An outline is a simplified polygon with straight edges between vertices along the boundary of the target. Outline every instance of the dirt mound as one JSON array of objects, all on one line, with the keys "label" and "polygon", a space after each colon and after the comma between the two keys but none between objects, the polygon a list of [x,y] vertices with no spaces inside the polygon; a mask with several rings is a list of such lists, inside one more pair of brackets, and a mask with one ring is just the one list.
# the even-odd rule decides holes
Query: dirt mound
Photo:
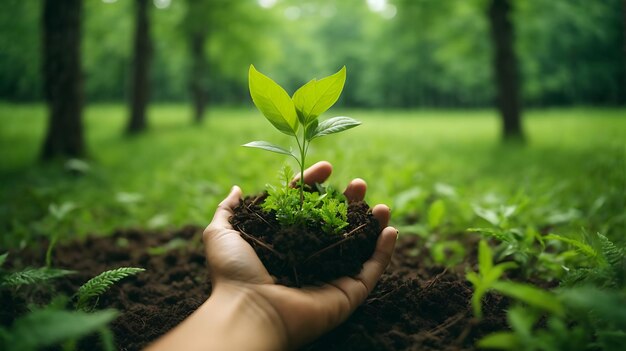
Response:
[{"label": "dirt mound", "polygon": [[234,211],[231,221],[234,228],[242,233],[243,238],[251,245],[269,272],[276,277],[279,283],[289,286],[316,285],[343,276],[359,274],[363,264],[373,253],[380,230],[378,222],[373,216],[368,205],[362,201],[349,204],[347,214],[349,224],[345,229],[345,233],[336,235],[324,234],[321,225],[316,223],[303,227],[292,227],[282,228],[276,219],[276,214],[263,211],[259,205],[266,198],[266,194],[254,197],[246,197]]},{"label": "dirt mound", "polygon": [[[210,294],[211,289],[201,241],[202,228],[187,227],[169,232],[156,232],[133,230],[119,231],[108,237],[92,237],[57,247],[54,256],[55,266],[75,270],[80,273],[60,280],[58,289],[71,296],[82,283],[105,270],[125,266],[144,267],[146,271],[122,281],[100,297],[98,307],[116,307],[122,314],[111,324],[120,350],[138,350],[168,331],[194,311]],[[426,250],[420,250],[421,244],[417,237],[401,236],[391,265],[365,303],[342,325],[303,349],[304,350],[472,350],[475,340],[488,333],[503,329],[506,324],[505,313],[506,301],[496,296],[488,296],[484,319],[479,322],[473,319],[470,306],[471,288],[461,272],[425,264],[430,261]],[[33,256],[21,255],[20,264],[42,264],[44,255],[40,252]],[[95,337],[80,344],[81,349],[94,349],[99,341]]]}]

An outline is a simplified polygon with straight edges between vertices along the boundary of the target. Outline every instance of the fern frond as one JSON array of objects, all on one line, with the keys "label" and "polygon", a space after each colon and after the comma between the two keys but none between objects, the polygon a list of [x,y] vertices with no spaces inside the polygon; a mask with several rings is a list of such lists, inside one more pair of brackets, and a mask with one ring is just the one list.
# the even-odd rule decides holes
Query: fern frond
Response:
[{"label": "fern frond", "polygon": [[122,279],[129,276],[133,275],[146,270],[142,268],[128,267],[121,267],[113,270],[106,271],[93,278],[92,278],[80,287],[77,293],[78,298],[76,305],[77,309],[85,309],[88,301],[100,295],[110,288],[113,284]]},{"label": "fern frond", "polygon": [[59,269],[55,269],[46,267],[34,268],[29,267],[17,272],[10,273],[0,277],[0,287],[16,287],[22,285],[27,285],[40,283],[52,279],[75,273],[74,271]]},{"label": "fern frond", "polygon": [[549,234],[545,236],[544,235],[544,239],[555,240],[563,242],[568,244],[575,248],[576,251],[594,260],[597,260],[598,252],[589,245],[586,244],[581,241],[575,239],[569,238],[554,234]]},{"label": "fern frond", "polygon": [[619,248],[605,236],[599,233],[598,232],[598,236],[600,240],[600,250],[603,257],[609,267],[608,268],[612,276],[612,283],[616,285],[621,286],[624,282],[624,277],[626,269],[626,261],[623,249]]},{"label": "fern frond", "polygon": [[7,256],[8,256],[8,252],[5,253],[1,255],[0,256],[0,268],[1,268],[6,260]]},{"label": "fern frond", "polygon": [[614,245],[605,235],[598,233],[598,236],[600,240],[600,248],[602,255],[610,266],[614,268],[623,266],[624,257],[624,253],[621,249]]}]

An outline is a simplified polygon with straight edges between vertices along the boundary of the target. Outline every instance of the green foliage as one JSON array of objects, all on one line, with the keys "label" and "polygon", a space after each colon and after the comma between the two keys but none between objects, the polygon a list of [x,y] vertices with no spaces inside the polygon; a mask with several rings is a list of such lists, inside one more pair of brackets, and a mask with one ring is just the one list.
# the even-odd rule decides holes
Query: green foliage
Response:
[{"label": "green foliage", "polygon": [[[506,313],[512,331],[494,333],[480,340],[477,347],[510,350],[587,350],[591,348],[606,350],[620,350],[626,340],[626,294],[623,283],[624,254],[622,249],[618,247],[605,236],[598,233],[599,249],[576,239],[551,234],[538,237],[542,246],[529,248],[532,255],[542,255],[541,249],[551,242],[563,243],[572,246],[575,250],[566,250],[577,264],[566,267],[567,273],[561,283],[562,288],[552,291],[546,291],[532,285],[508,281],[495,281],[489,286],[492,291],[508,296],[519,302],[524,303],[526,307],[513,307]],[[479,248],[479,268],[491,266],[487,261],[492,258],[485,242],[481,240]],[[479,277],[475,272],[468,272],[467,278],[476,287],[472,303],[477,295],[482,293]],[[545,326],[539,327],[539,321],[542,316],[546,321]]]},{"label": "green foliage", "polygon": [[562,286],[569,287],[578,285],[591,283],[606,288],[617,288],[624,287],[626,276],[626,261],[623,248],[619,248],[604,235],[598,233],[599,249],[597,250],[586,244],[574,239],[570,239],[565,242],[577,248],[581,247],[585,248],[584,253],[589,259],[586,265],[572,267],[567,273],[561,282]]},{"label": "green foliage", "polygon": [[[35,268],[29,267],[19,271],[10,273],[0,272],[0,287],[6,288],[11,287],[18,287],[24,285],[32,285],[45,283],[46,281],[76,273],[73,271],[45,267]],[[6,253],[3,257],[6,258]]]},{"label": "green foliage", "polygon": [[325,233],[330,234],[337,234],[348,225],[347,218],[347,202],[344,196],[332,188],[328,187],[324,189],[320,187],[320,192],[304,192],[304,201],[301,205],[299,190],[291,187],[290,183],[293,173],[289,167],[285,166],[281,173],[282,184],[279,186],[267,185],[268,196],[261,206],[266,212],[275,211],[277,219],[281,225],[285,227],[294,226],[320,226]]},{"label": "green foliage", "polygon": [[294,103],[284,89],[268,77],[257,71],[252,64],[249,70],[249,88],[252,99],[255,105],[272,124],[278,130],[288,135],[294,136],[300,126],[295,108]]},{"label": "green foliage", "polygon": [[134,275],[145,270],[144,268],[123,267],[106,271],[91,279],[81,286],[77,292],[77,297],[76,308],[80,310],[87,310],[91,309],[88,305],[91,300],[97,297],[110,288],[113,284],[122,279],[129,276]]},{"label": "green foliage", "polygon": [[445,204],[442,199],[438,199],[430,205],[428,212],[428,223],[429,227],[433,229],[439,227],[442,223],[446,210]]},{"label": "green foliage", "polygon": [[449,240],[447,241],[438,241],[434,243],[430,251],[431,256],[432,256],[435,263],[447,266],[448,267],[452,267],[461,263],[465,259],[466,251],[462,243],[455,240]]},{"label": "green foliage", "polygon": [[50,306],[42,309],[35,309],[23,316],[18,318],[9,329],[0,328],[0,345],[3,350],[36,350],[56,345],[60,343],[75,340],[98,331],[107,330],[105,326],[119,314],[114,310],[106,310],[90,313],[79,311],[67,311]]},{"label": "green foliage", "polygon": [[493,259],[492,252],[486,241],[482,240],[479,242],[478,257],[478,274],[471,271],[466,273],[466,279],[472,283],[475,289],[471,301],[474,314],[477,318],[482,318],[482,298],[489,290],[494,289],[497,282],[506,270],[512,269],[518,266],[512,262],[506,262],[493,265]]},{"label": "green foliage", "polygon": [[296,108],[299,120],[302,125],[307,125],[314,121],[318,117],[325,112],[336,103],[340,96],[344,86],[346,78],[346,69],[344,65],[337,73],[319,80],[313,79],[298,89],[293,96],[293,101]]}]

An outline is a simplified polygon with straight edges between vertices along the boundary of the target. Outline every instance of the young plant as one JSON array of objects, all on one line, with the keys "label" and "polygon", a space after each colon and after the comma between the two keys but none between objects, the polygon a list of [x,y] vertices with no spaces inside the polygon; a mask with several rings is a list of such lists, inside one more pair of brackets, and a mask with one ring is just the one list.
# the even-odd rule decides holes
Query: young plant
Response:
[{"label": "young plant", "polygon": [[146,270],[142,268],[124,267],[106,271],[91,279],[81,286],[76,293],[77,296],[76,309],[79,310],[89,311],[91,309],[88,304],[92,299],[96,298],[106,291],[116,282],[126,277],[134,275]]},{"label": "young plant", "polygon": [[290,97],[284,89],[270,78],[257,71],[252,64],[249,70],[249,88],[251,96],[255,105],[260,111],[277,130],[294,138],[298,147],[297,155],[289,149],[264,141],[253,141],[242,146],[262,149],[268,151],[291,156],[295,159],[299,166],[300,174],[299,188],[300,194],[300,211],[304,204],[304,171],[308,149],[311,142],[316,138],[340,132],[358,126],[360,122],[346,116],[334,117],[321,122],[318,121],[319,116],[335,104],[342,92],[346,77],[346,70],[344,65],[337,73],[319,80],[313,79],[301,87]]}]

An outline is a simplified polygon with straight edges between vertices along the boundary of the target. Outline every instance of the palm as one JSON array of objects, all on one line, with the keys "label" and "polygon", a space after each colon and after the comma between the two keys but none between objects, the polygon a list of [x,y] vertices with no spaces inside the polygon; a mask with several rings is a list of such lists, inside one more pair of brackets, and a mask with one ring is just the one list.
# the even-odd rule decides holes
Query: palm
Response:
[{"label": "palm", "polygon": [[[204,234],[208,262],[214,284],[225,284],[241,286],[253,290],[269,302],[282,319],[288,339],[296,339],[302,341],[311,340],[340,323],[365,299],[388,264],[397,234],[396,230],[387,226],[389,218],[389,209],[383,205],[374,206],[373,213],[384,229],[378,241],[376,250],[372,258],[366,262],[360,274],[355,277],[344,277],[328,283],[321,287],[298,289],[275,284],[272,278],[250,245],[233,229],[228,220],[242,195],[240,189],[236,188],[219,206],[211,223]],[[304,175],[305,182],[310,183],[326,181],[333,168],[327,162],[320,162],[307,170]],[[349,201],[361,201],[364,197],[367,185],[361,180],[355,180],[349,185],[344,193]]]}]

